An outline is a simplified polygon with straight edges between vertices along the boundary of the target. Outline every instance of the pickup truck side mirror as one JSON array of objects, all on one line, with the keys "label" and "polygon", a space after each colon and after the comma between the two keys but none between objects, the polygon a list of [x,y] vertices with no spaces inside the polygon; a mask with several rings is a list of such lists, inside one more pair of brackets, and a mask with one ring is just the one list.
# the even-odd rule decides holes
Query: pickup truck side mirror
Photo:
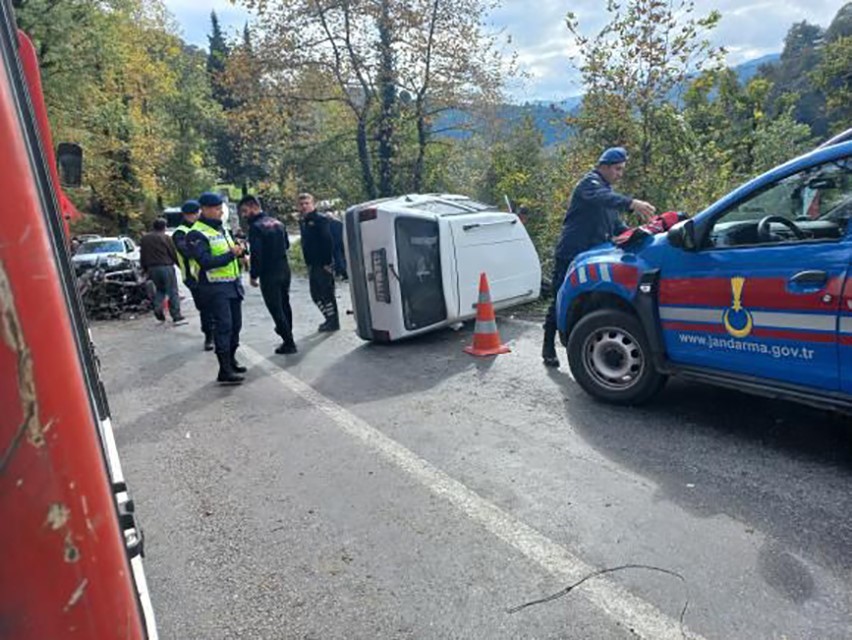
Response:
[{"label": "pickup truck side mirror", "polygon": [[695,251],[697,248],[696,233],[694,220],[689,219],[675,225],[668,231],[667,236],[670,245],[688,251]]}]

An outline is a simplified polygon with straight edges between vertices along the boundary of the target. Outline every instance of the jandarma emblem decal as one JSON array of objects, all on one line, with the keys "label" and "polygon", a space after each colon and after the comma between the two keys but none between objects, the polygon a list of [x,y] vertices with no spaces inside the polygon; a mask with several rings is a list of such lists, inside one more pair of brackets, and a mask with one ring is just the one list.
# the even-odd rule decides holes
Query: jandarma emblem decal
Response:
[{"label": "jandarma emblem decal", "polygon": [[743,291],[746,280],[744,277],[735,277],[731,279],[732,297],[732,306],[724,311],[723,316],[723,321],[726,331],[732,336],[738,338],[743,338],[748,336],[752,332],[753,326],[753,319],[751,313],[742,306]]}]

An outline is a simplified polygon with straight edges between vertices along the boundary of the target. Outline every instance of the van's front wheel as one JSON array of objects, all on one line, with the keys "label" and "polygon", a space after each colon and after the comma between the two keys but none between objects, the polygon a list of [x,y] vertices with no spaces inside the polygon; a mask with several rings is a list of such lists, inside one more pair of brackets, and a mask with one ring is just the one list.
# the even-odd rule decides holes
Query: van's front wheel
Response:
[{"label": "van's front wheel", "polygon": [[590,314],[582,319],[573,329],[568,339],[567,352],[570,367],[575,379],[587,393],[601,400],[616,404],[639,404],[649,400],[665,385],[666,377],[656,370],[644,331],[638,319],[620,310],[604,309]]}]

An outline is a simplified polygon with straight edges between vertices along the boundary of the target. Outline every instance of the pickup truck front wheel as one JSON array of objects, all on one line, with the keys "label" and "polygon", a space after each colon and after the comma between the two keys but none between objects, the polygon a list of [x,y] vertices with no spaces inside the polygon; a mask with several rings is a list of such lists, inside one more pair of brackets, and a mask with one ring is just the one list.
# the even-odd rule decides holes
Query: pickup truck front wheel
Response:
[{"label": "pickup truck front wheel", "polygon": [[568,339],[567,352],[570,368],[575,379],[585,391],[594,397],[610,403],[623,405],[640,404],[649,400],[663,388],[667,378],[656,370],[642,325],[636,317],[617,309],[605,309],[591,313],[576,324]]}]

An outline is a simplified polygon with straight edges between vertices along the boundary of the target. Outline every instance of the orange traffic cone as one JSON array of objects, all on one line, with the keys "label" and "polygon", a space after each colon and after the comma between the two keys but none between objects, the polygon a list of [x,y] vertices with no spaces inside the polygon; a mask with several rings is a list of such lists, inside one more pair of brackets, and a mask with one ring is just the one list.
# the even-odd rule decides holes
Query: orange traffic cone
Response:
[{"label": "orange traffic cone", "polygon": [[500,337],[497,329],[494,309],[490,295],[490,291],[486,275],[483,271],[480,278],[479,295],[479,303],[477,307],[475,330],[473,344],[465,348],[465,352],[475,356],[489,356],[507,353],[511,351],[509,347],[501,343]]}]

